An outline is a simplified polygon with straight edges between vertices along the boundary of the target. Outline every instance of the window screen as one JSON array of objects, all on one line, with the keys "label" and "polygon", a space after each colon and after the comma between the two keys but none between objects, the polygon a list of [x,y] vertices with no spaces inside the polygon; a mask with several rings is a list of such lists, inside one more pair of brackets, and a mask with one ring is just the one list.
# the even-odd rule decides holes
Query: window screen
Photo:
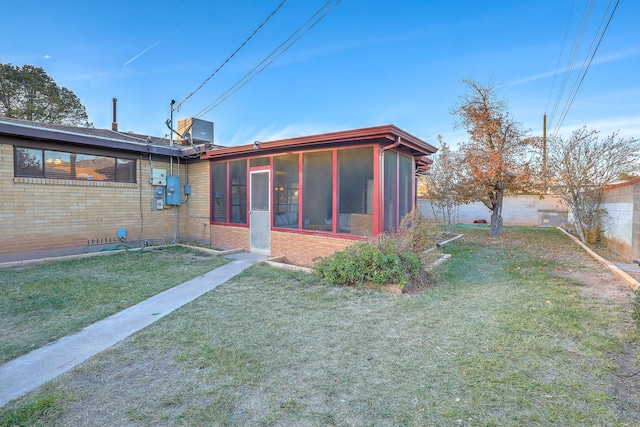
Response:
[{"label": "window screen", "polygon": [[211,166],[211,177],[212,181],[211,186],[212,195],[211,199],[212,209],[211,208],[212,216],[212,221],[217,222],[227,222],[227,162],[221,163],[213,163]]},{"label": "window screen", "polygon": [[374,204],[373,171],[373,147],[338,150],[339,209],[338,232],[362,235],[371,235],[373,231],[373,208]]},{"label": "window screen", "polygon": [[303,155],[303,215],[304,217],[303,228],[327,231],[332,231],[332,197],[333,175],[333,153],[330,151],[308,153]]}]

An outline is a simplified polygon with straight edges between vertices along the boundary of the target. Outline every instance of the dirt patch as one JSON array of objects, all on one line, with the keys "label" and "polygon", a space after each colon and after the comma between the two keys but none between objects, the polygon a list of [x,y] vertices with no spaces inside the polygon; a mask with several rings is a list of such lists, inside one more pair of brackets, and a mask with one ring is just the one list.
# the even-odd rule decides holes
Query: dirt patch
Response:
[{"label": "dirt patch", "polygon": [[630,301],[633,297],[633,292],[630,287],[619,279],[608,270],[557,270],[552,272],[554,275],[575,280],[585,285],[578,288],[581,292],[591,296],[626,303]]},{"label": "dirt patch", "polygon": [[612,393],[617,399],[620,410],[628,415],[636,422],[640,425],[640,368],[638,356],[638,348],[635,346],[626,346],[621,353],[614,355],[613,359],[618,366],[619,370],[614,376]]}]

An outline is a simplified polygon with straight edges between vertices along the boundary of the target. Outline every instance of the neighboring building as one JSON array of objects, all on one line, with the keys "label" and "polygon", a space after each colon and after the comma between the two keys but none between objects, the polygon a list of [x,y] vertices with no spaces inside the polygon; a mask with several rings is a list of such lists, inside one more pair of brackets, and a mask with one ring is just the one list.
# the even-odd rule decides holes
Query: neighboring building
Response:
[{"label": "neighboring building", "polygon": [[315,257],[325,256],[358,240],[395,229],[403,216],[415,206],[415,175],[431,162],[425,157],[437,151],[433,146],[391,125],[231,147],[216,147],[209,141],[196,141],[194,145],[171,144],[168,140],[125,132],[42,124],[0,118],[0,262],[28,254],[49,255],[88,251],[135,240],[162,241],[204,241],[221,248],[242,248],[247,251],[286,257],[288,262],[311,266]]}]

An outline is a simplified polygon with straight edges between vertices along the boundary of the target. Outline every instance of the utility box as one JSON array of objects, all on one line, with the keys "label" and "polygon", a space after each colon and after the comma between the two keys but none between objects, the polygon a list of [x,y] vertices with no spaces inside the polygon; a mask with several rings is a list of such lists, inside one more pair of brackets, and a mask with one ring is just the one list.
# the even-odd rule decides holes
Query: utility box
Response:
[{"label": "utility box", "polygon": [[126,239],[127,235],[127,230],[124,228],[120,228],[118,229],[117,230],[117,238],[121,240],[122,240]]},{"label": "utility box", "polygon": [[151,179],[151,184],[157,186],[165,186],[167,183],[167,177],[166,170],[164,169],[158,169],[154,168],[153,170],[152,168]]},{"label": "utility box", "polygon": [[180,205],[180,176],[167,176],[166,197],[166,205]]}]

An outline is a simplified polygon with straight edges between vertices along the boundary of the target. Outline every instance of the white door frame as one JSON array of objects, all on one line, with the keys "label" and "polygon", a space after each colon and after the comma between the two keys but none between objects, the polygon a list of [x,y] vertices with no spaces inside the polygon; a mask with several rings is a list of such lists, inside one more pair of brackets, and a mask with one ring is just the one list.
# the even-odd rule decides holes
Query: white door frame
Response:
[{"label": "white door frame", "polygon": [[[250,216],[250,252],[265,255],[270,255],[270,232],[271,216],[270,212],[271,200],[271,189],[270,170],[258,170],[250,172],[250,208],[249,212]],[[259,187],[255,188],[256,191],[266,191],[266,201],[263,194],[254,194],[254,175],[257,179],[257,174],[266,174],[267,180],[266,189]]]}]

